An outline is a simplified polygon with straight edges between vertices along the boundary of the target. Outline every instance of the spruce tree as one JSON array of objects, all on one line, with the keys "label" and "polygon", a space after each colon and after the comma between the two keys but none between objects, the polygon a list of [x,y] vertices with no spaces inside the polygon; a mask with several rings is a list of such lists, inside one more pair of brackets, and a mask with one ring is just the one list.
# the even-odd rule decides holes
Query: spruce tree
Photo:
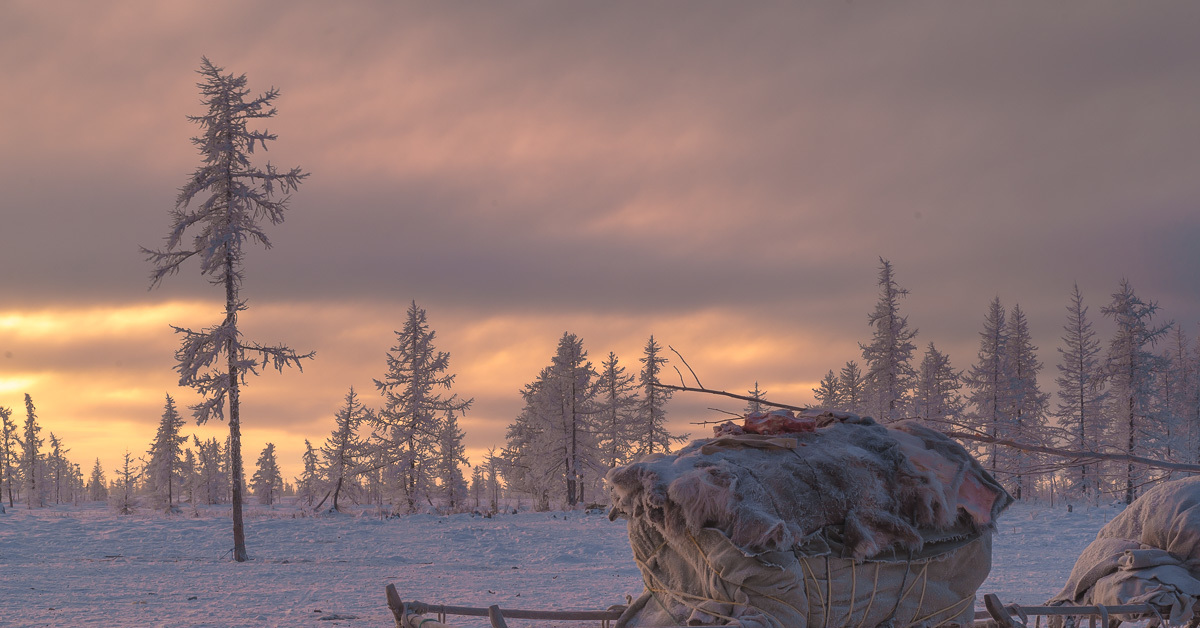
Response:
[{"label": "spruce tree", "polygon": [[[1007,347],[1008,337],[1005,310],[997,296],[990,304],[980,336],[980,345],[977,362],[968,370],[964,380],[969,389],[968,400],[972,410],[967,419],[968,424],[977,431],[994,439],[1011,437],[1008,428],[1007,413],[1010,407],[1008,398],[1010,370]],[[984,466],[995,475],[1000,470],[1002,453],[996,444],[990,444],[985,447]]]},{"label": "spruce tree", "polygon": [[908,328],[907,317],[900,314],[899,300],[908,294],[908,290],[898,287],[890,262],[881,257],[879,279],[880,297],[875,309],[868,317],[868,324],[874,328],[871,344],[860,346],[867,368],[864,378],[864,385],[867,408],[884,424],[905,417],[915,374],[911,360],[916,347],[913,342],[918,330]]},{"label": "spruce tree", "polygon": [[242,341],[237,317],[248,307],[240,295],[244,259],[243,244],[250,240],[270,249],[271,243],[262,226],[264,220],[276,226],[284,221],[289,195],[308,175],[296,167],[282,173],[268,162],[263,169],[253,165],[250,159],[257,144],[266,150],[267,142],[277,139],[273,133],[249,129],[249,123],[276,115],[273,103],[280,93],[274,88],[250,100],[245,76],[223,75],[223,70],[202,57],[199,85],[208,113],[188,118],[199,125],[203,134],[193,139],[204,161],[180,191],[171,213],[172,224],[164,250],[141,249],[153,266],[151,287],[178,271],[185,261],[196,256],[202,275],[225,290],[224,318],[221,323],[200,331],[172,326],[183,338],[176,356],[181,385],[195,388],[204,399],[191,408],[198,423],[224,418],[228,407],[230,469],[232,474],[233,559],[239,562],[247,560],[242,514],[243,469],[241,447],[240,389],[247,376],[269,366],[281,371],[286,366],[301,367],[301,362],[314,354],[300,354],[284,345],[270,346]]},{"label": "spruce tree", "polygon": [[49,436],[50,442],[50,450],[46,458],[46,462],[49,488],[55,504],[63,503],[63,490],[70,490],[69,484],[71,476],[72,466],[64,455],[70,450],[64,448],[62,441],[52,431]]},{"label": "spruce tree", "polygon": [[148,452],[149,458],[144,469],[147,488],[152,496],[156,507],[172,513],[175,509],[176,488],[178,488],[183,445],[188,438],[180,432],[186,422],[176,409],[174,399],[167,393],[163,413],[154,439]]},{"label": "spruce tree", "polygon": [[134,495],[137,481],[140,475],[133,463],[132,455],[127,448],[123,458],[123,464],[118,473],[118,479],[116,485],[116,491],[110,494],[110,506],[121,515],[128,515],[133,513],[135,505]]},{"label": "spruce tree", "polygon": [[[335,428],[320,449],[322,462],[320,469],[328,490],[327,497],[323,497],[317,508],[323,505],[325,500],[332,496],[330,512],[340,512],[339,499],[344,489],[350,486],[353,479],[359,472],[360,460],[369,455],[364,442],[358,433],[363,422],[375,422],[375,414],[359,401],[352,386],[345,398],[345,405],[335,415]],[[372,471],[378,473],[380,468]]]},{"label": "spruce tree", "polygon": [[[1160,359],[1149,350],[1168,330],[1172,324],[1154,325],[1152,321],[1159,308],[1155,302],[1145,302],[1138,297],[1128,281],[1123,279],[1117,292],[1112,295],[1112,301],[1100,311],[1115,322],[1117,330],[1110,343],[1105,362],[1106,379],[1110,394],[1107,408],[1109,424],[1118,450],[1127,455],[1142,455],[1147,444],[1153,419],[1153,374]],[[1126,504],[1132,503],[1142,479],[1134,463],[1123,464],[1124,498]]]},{"label": "spruce tree", "polygon": [[430,470],[441,429],[441,417],[448,411],[464,412],[471,403],[472,399],[459,399],[457,394],[444,395],[452,386],[455,375],[448,372],[450,355],[434,347],[436,333],[430,329],[425,310],[418,307],[414,300],[408,309],[403,329],[397,333],[396,345],[386,354],[388,371],[382,380],[373,380],[385,400],[385,406],[375,417],[374,425],[378,436],[375,443],[384,463],[396,474],[399,495],[406,512],[414,512],[419,501],[428,499],[433,478]]},{"label": "spruce tree", "polygon": [[930,342],[918,369],[912,405],[913,416],[936,426],[948,426],[956,424],[960,419],[964,404],[960,391],[962,386],[961,374],[952,367],[948,355],[941,352]]},{"label": "spruce tree", "polygon": [[620,364],[615,353],[611,352],[601,365],[597,385],[596,431],[602,465],[608,469],[628,462],[632,452],[635,433],[638,399],[635,375],[626,373],[626,368]]},{"label": "spruce tree", "polygon": [[743,414],[747,416],[751,414],[765,412],[767,407],[762,402],[766,397],[767,391],[760,389],[759,382],[755,381],[753,389],[747,391],[747,395],[752,398],[743,410]]},{"label": "spruce tree", "polygon": [[267,443],[257,462],[257,469],[251,480],[251,490],[258,499],[260,504],[270,506],[277,502],[283,490],[283,480],[280,471],[273,443]]},{"label": "spruce tree", "polygon": [[[1098,452],[1103,442],[1103,407],[1106,397],[1103,382],[1101,344],[1087,316],[1087,311],[1079,286],[1075,283],[1068,308],[1067,321],[1063,328],[1062,346],[1058,348],[1060,359],[1057,369],[1059,374],[1056,378],[1058,403],[1056,415],[1065,432],[1067,448],[1082,452]],[[1069,482],[1072,489],[1084,497],[1098,497],[1100,487],[1099,466],[1094,463],[1080,463],[1071,473]]]},{"label": "spruce tree", "polygon": [[839,373],[839,388],[842,392],[844,410],[852,413],[861,415],[866,413],[865,406],[865,385],[861,369],[855,360],[849,360]]},{"label": "spruce tree", "polygon": [[638,381],[641,392],[641,401],[638,407],[637,432],[636,446],[638,455],[642,456],[658,452],[670,453],[672,445],[686,440],[687,435],[672,435],[666,427],[666,405],[671,397],[671,391],[659,387],[662,369],[668,360],[660,355],[662,349],[651,334],[645,346],[643,357],[638,359],[643,365]]},{"label": "spruce tree", "polygon": [[99,458],[96,458],[87,486],[88,490],[88,498],[92,501],[102,501],[106,499],[108,495],[107,484]]},{"label": "spruce tree", "polygon": [[821,380],[818,387],[813,389],[816,405],[821,408],[832,410],[841,410],[844,406],[844,400],[838,375],[831,368]]},{"label": "spruce tree", "polygon": [[[1027,320],[1019,304],[1015,304],[1008,318],[1007,362],[1009,366],[1008,399],[1010,407],[1007,412],[1013,436],[1020,441],[1037,445],[1054,445],[1047,421],[1050,394],[1041,392],[1038,377],[1043,366],[1036,356],[1037,348],[1033,343]],[[1045,459],[1043,455],[1014,449],[1010,454],[1014,488],[1011,493],[1018,499],[1025,498],[1029,482],[1025,472]]]},{"label": "spruce tree", "polygon": [[37,425],[37,418],[36,409],[30,396],[27,392],[24,397],[26,410],[26,421],[24,427],[22,462],[22,472],[25,478],[27,509],[44,506],[44,489],[42,485],[40,448],[44,441],[37,436],[42,428]]},{"label": "spruce tree", "polygon": [[317,497],[320,480],[318,473],[318,457],[309,439],[305,439],[305,450],[302,456],[303,473],[296,481],[296,493],[298,502],[311,507]]},{"label": "spruce tree", "polygon": [[[13,490],[21,460],[21,455],[18,451],[20,443],[16,434],[18,429],[17,423],[12,418],[12,410],[7,407],[0,406],[0,482],[0,489],[7,493],[9,508],[14,506]],[[0,494],[0,500],[4,496]]]},{"label": "spruce tree", "polygon": [[467,486],[460,465],[469,463],[466,457],[463,441],[464,433],[459,429],[455,412],[447,411],[442,422],[442,428],[439,437],[436,467],[436,473],[442,498],[449,512],[456,512],[462,509],[467,495]]}]

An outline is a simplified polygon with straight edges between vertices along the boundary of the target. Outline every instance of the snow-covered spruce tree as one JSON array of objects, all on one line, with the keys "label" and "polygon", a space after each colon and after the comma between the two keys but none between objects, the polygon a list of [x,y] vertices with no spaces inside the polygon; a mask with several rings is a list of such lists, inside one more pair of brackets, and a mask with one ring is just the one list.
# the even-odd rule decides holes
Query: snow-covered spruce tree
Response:
[{"label": "snow-covered spruce tree", "polygon": [[[19,469],[21,457],[18,451],[20,444],[17,434],[17,424],[12,418],[12,410],[7,407],[0,406],[0,490],[6,492],[10,508],[14,506],[14,484],[18,478],[17,470]],[[4,496],[0,494],[0,500]]]},{"label": "snow-covered spruce tree", "polygon": [[393,468],[398,481],[397,492],[404,512],[415,512],[421,500],[428,502],[433,482],[431,470],[443,414],[449,411],[466,411],[473,399],[459,399],[457,394],[443,395],[451,388],[455,375],[448,372],[450,355],[434,347],[435,332],[430,329],[425,311],[413,301],[406,314],[406,321],[401,331],[396,332],[397,343],[387,354],[388,371],[382,380],[374,380],[376,386],[385,399],[385,406],[375,417],[374,425],[376,438],[372,444],[382,455],[384,464]]},{"label": "snow-covered spruce tree", "polygon": [[99,458],[96,458],[87,486],[88,498],[91,501],[101,501],[106,500],[108,495],[107,482]]},{"label": "snow-covered spruce tree", "polygon": [[257,462],[257,469],[251,480],[251,490],[258,499],[260,504],[270,506],[277,502],[283,490],[283,479],[279,468],[274,443],[267,443]]},{"label": "snow-covered spruce tree", "polygon": [[26,505],[28,509],[44,506],[45,490],[42,481],[42,474],[40,448],[44,441],[37,436],[41,429],[37,424],[37,418],[36,409],[30,396],[27,392],[24,396],[26,411],[26,421],[24,427],[24,435],[22,441],[22,454],[21,459],[22,473],[25,479]]},{"label": "snow-covered spruce tree", "polygon": [[199,87],[208,110],[205,115],[188,117],[200,126],[203,135],[192,139],[204,161],[181,189],[171,214],[172,224],[164,250],[141,249],[153,266],[151,288],[178,271],[189,258],[197,257],[202,275],[225,289],[224,321],[201,331],[172,326],[183,338],[176,356],[181,385],[195,388],[204,399],[191,408],[198,423],[225,416],[227,403],[232,478],[233,559],[239,562],[247,560],[242,515],[243,489],[239,390],[247,375],[269,365],[281,371],[286,366],[301,367],[302,360],[313,357],[313,353],[301,354],[283,345],[269,346],[243,341],[238,326],[238,314],[248,308],[239,293],[243,278],[243,245],[247,240],[271,247],[261,223],[280,224],[284,219],[290,192],[308,175],[296,167],[282,173],[268,162],[262,169],[249,161],[256,145],[266,150],[266,142],[276,140],[275,134],[248,128],[250,122],[275,116],[273,103],[280,93],[274,88],[247,101],[246,76],[222,75],[223,69],[202,58]]},{"label": "snow-covered spruce tree", "polygon": [[508,487],[513,491],[530,495],[534,503],[534,510],[544,511],[549,509],[550,492],[558,477],[562,477],[560,459],[546,454],[544,442],[548,440],[549,422],[539,408],[542,395],[542,389],[550,378],[549,369],[545,368],[536,380],[526,385],[521,392],[524,402],[522,410],[506,430],[506,444],[501,455],[503,464],[489,464],[489,471],[496,471],[502,474]]},{"label": "snow-covered spruce tree", "polygon": [[50,432],[50,449],[46,457],[47,475],[50,492],[56,505],[64,502],[64,491],[69,496],[72,465],[65,456],[70,450],[63,447],[63,441]]},{"label": "snow-covered spruce tree", "polygon": [[478,510],[482,507],[482,501],[483,495],[487,493],[485,470],[482,464],[473,465],[470,483],[470,493],[475,509]]},{"label": "snow-covered spruce tree", "polygon": [[343,491],[354,486],[351,481],[359,474],[360,459],[367,455],[364,442],[357,433],[364,422],[373,422],[376,418],[372,411],[361,404],[354,390],[351,386],[345,398],[345,404],[335,415],[335,428],[320,449],[322,462],[319,470],[328,489],[315,508],[319,508],[331,497],[329,512],[340,512],[339,499]]},{"label": "snow-covered spruce tree", "polygon": [[226,455],[220,442],[214,437],[202,442],[193,435],[193,441],[197,449],[197,454],[195,487],[197,502],[201,504],[219,504],[226,503],[227,496],[230,494],[229,477],[225,464]]},{"label": "snow-covered spruce tree", "polygon": [[173,398],[167,393],[165,400],[164,410],[155,436],[147,453],[149,457],[144,468],[145,482],[153,507],[168,512],[175,512],[176,490],[179,485],[182,450],[188,436],[180,434],[185,421],[176,408]]},{"label": "snow-covered spruce tree", "polygon": [[952,367],[948,355],[940,352],[931,341],[917,371],[916,386],[912,399],[913,417],[921,419],[934,427],[956,425],[960,421],[964,403],[960,390],[962,386],[962,374]]},{"label": "snow-covered spruce tree", "polygon": [[899,299],[908,294],[908,290],[900,288],[895,280],[891,263],[881,257],[879,278],[880,298],[874,310],[868,317],[868,324],[874,328],[871,344],[859,346],[867,368],[864,378],[865,407],[883,424],[903,418],[906,414],[911,390],[915,375],[911,360],[916,347],[913,342],[918,330],[908,328],[907,317],[900,315]]},{"label": "snow-covered spruce tree", "polygon": [[[1037,347],[1033,345],[1026,318],[1019,304],[1015,304],[1008,318],[1008,340],[1006,347],[1010,374],[1008,397],[1009,409],[1008,414],[1012,423],[1012,431],[1017,440],[1031,444],[1049,446],[1054,444],[1047,420],[1050,395],[1041,391],[1037,378],[1043,366],[1036,356]],[[1026,471],[1044,461],[1044,455],[1017,450],[1010,452],[1013,477],[1012,495],[1018,499],[1024,498],[1031,487]]]},{"label": "snow-covered spruce tree", "polygon": [[595,427],[602,466],[610,469],[630,461],[635,435],[636,410],[638,402],[637,387],[634,374],[626,374],[626,368],[620,364],[617,355],[611,351],[601,365],[597,385]]},{"label": "snow-covered spruce tree", "polygon": [[569,508],[585,500],[586,475],[588,471],[600,471],[603,467],[595,434],[594,424],[596,419],[597,373],[589,360],[581,339],[566,331],[561,339],[549,370],[550,380],[541,388],[540,409],[549,421],[550,427],[547,431],[549,449],[545,452],[562,460],[565,476],[566,502]]},{"label": "snow-covered spruce tree", "polygon": [[135,498],[136,483],[140,475],[133,463],[133,456],[126,448],[121,469],[117,471],[117,478],[114,485],[114,490],[110,491],[109,500],[110,507],[119,514],[125,515],[132,514],[136,505]]},{"label": "snow-covered spruce tree", "polygon": [[496,449],[493,447],[489,449],[485,462],[487,468],[486,475],[486,483],[489,500],[489,512],[498,512],[499,508],[499,501],[501,494],[501,470],[504,464],[504,460],[501,456],[497,455]]},{"label": "snow-covered spruce tree", "polygon": [[817,407],[833,410],[841,410],[844,405],[844,401],[841,389],[840,378],[831,368],[822,379],[817,388],[812,389],[814,394]]},{"label": "snow-covered spruce tree", "polygon": [[459,429],[455,411],[447,411],[442,419],[435,465],[435,472],[438,480],[439,494],[448,512],[458,512],[464,508],[467,497],[467,486],[460,465],[469,463],[465,454],[465,447],[463,443],[464,433]]},{"label": "snow-covered spruce tree", "polygon": [[549,508],[551,493],[560,491],[567,508],[583,501],[588,472],[594,472],[597,480],[604,469],[595,426],[598,419],[596,373],[580,338],[566,331],[560,340],[550,365],[542,370],[535,381],[527,385],[522,392],[525,403],[521,413],[508,429],[505,472],[509,485],[534,496],[537,510]]},{"label": "snow-covered spruce tree", "polygon": [[1189,419],[1193,412],[1195,381],[1195,370],[1190,351],[1190,343],[1180,325],[1175,325],[1169,339],[1159,357],[1160,368],[1155,374],[1156,400],[1155,414],[1159,417],[1160,431],[1156,438],[1157,454],[1163,459],[1193,461],[1194,426],[1190,425]]},{"label": "snow-covered spruce tree", "polygon": [[853,360],[849,360],[839,373],[839,387],[842,392],[844,410],[853,413],[861,415],[867,413],[864,409],[865,396],[865,385],[860,366]]},{"label": "snow-covered spruce tree", "polygon": [[[1084,452],[1099,451],[1104,441],[1103,407],[1106,397],[1103,384],[1104,376],[1101,357],[1101,345],[1088,318],[1079,286],[1075,283],[1068,308],[1067,321],[1063,328],[1062,345],[1058,349],[1060,358],[1056,380],[1058,402],[1056,414],[1066,436],[1065,443],[1068,449]],[[1093,463],[1081,463],[1073,469],[1068,480],[1071,491],[1085,498],[1098,498],[1100,487],[1099,465]]]},{"label": "snow-covered spruce tree", "polygon": [[[965,421],[974,430],[992,438],[1009,438],[1013,436],[1008,427],[1008,411],[1011,406],[1008,399],[1010,371],[1007,346],[1008,340],[1005,310],[997,296],[990,304],[983,327],[977,361],[966,373],[964,381],[969,390],[968,400],[971,410]],[[982,462],[994,475],[1001,467],[1002,453],[997,445],[989,444],[984,449]]]},{"label": "snow-covered spruce tree", "polygon": [[[1131,455],[1144,455],[1153,421],[1153,374],[1158,365],[1158,357],[1149,350],[1168,330],[1173,324],[1153,325],[1152,320],[1159,308],[1155,302],[1143,302],[1135,293],[1128,281],[1123,279],[1118,292],[1113,294],[1111,303],[1102,309],[1103,314],[1113,319],[1117,327],[1116,332],[1110,343],[1105,362],[1106,381],[1109,387],[1107,411],[1110,428],[1116,439],[1114,445],[1123,453]],[[1142,481],[1140,470],[1131,462],[1123,465],[1124,500],[1127,505],[1132,502]]]},{"label": "snow-covered spruce tree", "polygon": [[303,471],[300,477],[296,478],[296,494],[298,502],[311,508],[317,498],[320,485],[320,478],[318,474],[318,457],[309,439],[305,439],[305,450],[302,456]]},{"label": "snow-covered spruce tree", "polygon": [[179,469],[179,489],[180,501],[185,499],[193,508],[195,514],[197,505],[196,494],[197,480],[198,476],[197,471],[198,462],[194,452],[189,448],[185,448],[183,457]]},{"label": "snow-covered spruce tree", "polygon": [[764,412],[768,407],[761,402],[766,398],[767,391],[760,389],[759,382],[755,381],[753,389],[747,391],[747,395],[754,400],[748,402],[746,407],[743,410],[743,414],[747,416],[751,414]]},{"label": "snow-covered spruce tree", "polygon": [[666,428],[666,405],[671,397],[671,391],[660,387],[663,366],[668,362],[667,358],[660,356],[661,348],[651,334],[644,349],[644,355],[639,360],[643,366],[640,372],[638,381],[641,392],[641,399],[638,407],[636,441],[637,455],[641,456],[659,452],[670,453],[672,444],[682,443],[687,439],[687,435],[673,435]]}]

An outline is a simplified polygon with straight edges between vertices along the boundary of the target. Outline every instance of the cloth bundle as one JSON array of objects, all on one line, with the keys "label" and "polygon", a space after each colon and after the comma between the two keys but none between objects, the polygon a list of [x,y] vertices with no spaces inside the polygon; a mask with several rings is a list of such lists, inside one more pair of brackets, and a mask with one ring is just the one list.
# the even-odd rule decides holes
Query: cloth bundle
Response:
[{"label": "cloth bundle", "polygon": [[[1114,605],[1148,603],[1167,611],[1167,620],[1172,624],[1186,623],[1193,615],[1200,592],[1200,476],[1158,484],[1146,492],[1100,530],[1095,540],[1081,553],[1063,590],[1049,601],[1049,605]],[[1132,621],[1140,617],[1120,616],[1125,620]]]}]

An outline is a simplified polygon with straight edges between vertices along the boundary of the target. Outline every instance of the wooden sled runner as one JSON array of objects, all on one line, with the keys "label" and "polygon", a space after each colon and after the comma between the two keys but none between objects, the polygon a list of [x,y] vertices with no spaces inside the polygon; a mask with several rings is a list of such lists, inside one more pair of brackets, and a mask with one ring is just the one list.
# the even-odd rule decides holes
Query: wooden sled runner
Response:
[{"label": "wooden sled runner", "polygon": [[[496,605],[485,608],[428,604],[417,601],[403,602],[393,584],[388,584],[386,588],[387,603],[395,619],[397,628],[454,628],[445,622],[448,615],[479,617],[487,617],[492,628],[508,628],[507,619],[542,621],[587,621],[604,628],[611,628],[627,607],[619,604],[604,610],[562,611],[503,609]],[[1149,604],[1135,604],[1116,606],[1041,606],[1003,605],[995,594],[987,594],[982,596],[987,610],[976,612],[973,628],[1030,628],[1049,624],[1050,618],[1064,618],[1068,626],[1103,628],[1120,624],[1119,616],[1157,617],[1161,625],[1166,625],[1164,609],[1159,609]],[[1200,624],[1200,613],[1187,625],[1194,628]]]}]

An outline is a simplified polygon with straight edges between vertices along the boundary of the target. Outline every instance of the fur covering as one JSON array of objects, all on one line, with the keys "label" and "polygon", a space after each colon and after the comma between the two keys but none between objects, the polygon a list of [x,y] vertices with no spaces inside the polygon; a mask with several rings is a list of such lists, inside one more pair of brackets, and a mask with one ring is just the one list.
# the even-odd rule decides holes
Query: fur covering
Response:
[{"label": "fur covering", "polygon": [[784,628],[804,628],[809,625],[971,625],[975,592],[990,570],[990,533],[996,517],[1012,499],[960,446],[939,433],[910,422],[885,427],[851,414],[812,415],[817,429],[793,434],[728,434],[692,443],[674,455],[653,455],[610,472],[607,477],[613,507],[609,517],[628,517],[631,546],[647,587],[618,622],[618,627],[701,625]]},{"label": "fur covering", "polygon": [[894,546],[907,551],[920,551],[924,542],[920,530],[977,532],[992,527],[995,516],[1012,501],[1005,491],[961,446],[937,432],[910,421],[883,427],[868,417],[829,413],[816,416],[819,429],[811,432],[769,436],[747,434],[695,441],[674,455],[651,455],[636,463],[612,470],[606,477],[613,507],[609,517],[645,518],[671,539],[706,528],[717,528],[748,555],[801,546],[828,526],[838,526],[849,555],[860,560]]}]

